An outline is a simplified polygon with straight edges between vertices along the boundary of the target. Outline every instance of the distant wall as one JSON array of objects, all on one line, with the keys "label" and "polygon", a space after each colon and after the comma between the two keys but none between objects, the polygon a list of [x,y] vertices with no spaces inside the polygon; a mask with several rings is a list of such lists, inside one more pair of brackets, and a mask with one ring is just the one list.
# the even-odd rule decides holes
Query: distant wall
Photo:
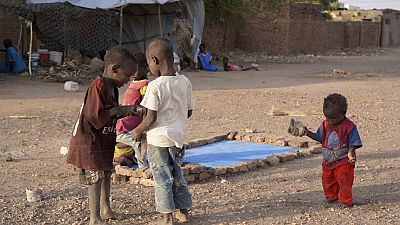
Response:
[{"label": "distant wall", "polygon": [[381,43],[383,48],[384,47],[396,46],[400,45],[400,11],[392,10],[385,10],[383,11],[382,32]]},{"label": "distant wall", "polygon": [[[0,14],[0,39],[1,43],[5,38],[10,38],[13,42],[13,43],[17,44],[20,32],[20,26],[21,24],[17,16],[10,15],[8,14],[2,14],[4,13]],[[24,0],[0,0],[0,4],[6,5],[21,4],[25,2]]]},{"label": "distant wall", "polygon": [[[213,42],[218,43],[211,49],[228,50],[235,48],[245,51],[256,52],[262,51],[275,55],[307,54],[334,48],[378,47],[379,45],[381,26],[379,22],[368,22],[364,21],[352,22],[338,21],[340,22],[327,21],[322,13],[323,9],[321,5],[306,3],[296,3],[289,0],[283,1],[279,8],[269,9],[263,8],[263,0],[254,0],[251,9],[251,17],[247,18],[241,26],[228,25],[206,24],[204,36],[204,41]],[[392,31],[384,41],[390,43],[400,43],[400,28],[395,31]],[[399,23],[398,27],[400,27],[400,18]]]}]

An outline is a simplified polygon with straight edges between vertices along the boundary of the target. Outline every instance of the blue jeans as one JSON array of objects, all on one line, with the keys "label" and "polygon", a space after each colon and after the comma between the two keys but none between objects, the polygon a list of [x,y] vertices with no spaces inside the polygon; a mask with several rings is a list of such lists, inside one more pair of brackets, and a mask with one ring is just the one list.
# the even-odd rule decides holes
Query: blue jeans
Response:
[{"label": "blue jeans", "polygon": [[155,182],[155,193],[156,211],[162,213],[171,213],[175,211],[175,209],[188,209],[192,207],[192,200],[188,185],[183,176],[181,168],[177,161],[181,154],[181,149],[174,147],[160,147],[149,145],[147,150],[150,167],[152,171]]}]

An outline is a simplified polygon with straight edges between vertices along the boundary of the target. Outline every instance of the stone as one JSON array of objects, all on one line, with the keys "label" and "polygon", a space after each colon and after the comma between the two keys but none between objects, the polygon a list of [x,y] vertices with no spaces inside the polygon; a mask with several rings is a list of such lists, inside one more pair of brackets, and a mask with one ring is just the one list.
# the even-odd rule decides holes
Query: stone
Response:
[{"label": "stone", "polygon": [[255,161],[257,162],[257,168],[265,168],[266,164],[267,163],[263,160],[259,159]]},{"label": "stone", "polygon": [[288,142],[288,146],[298,148],[304,148],[308,147],[308,143],[307,141],[291,140],[289,141]]},{"label": "stone", "polygon": [[188,174],[190,175],[185,175],[184,177],[185,179],[188,183],[196,181],[195,180],[195,174]]},{"label": "stone", "polygon": [[265,136],[264,142],[267,143],[271,144],[275,143],[275,139],[274,138],[266,137]]},{"label": "stone", "polygon": [[203,166],[199,165],[187,164],[190,165],[189,168],[190,171],[188,172],[191,174],[196,174],[204,172],[206,172],[206,168]]},{"label": "stone", "polygon": [[299,151],[300,156],[305,157],[311,157],[312,155],[312,153],[310,149],[303,149]]},{"label": "stone", "polygon": [[113,173],[111,178],[113,183],[115,184],[120,183],[126,183],[129,179],[129,177],[122,175],[118,175],[120,174]]},{"label": "stone", "polygon": [[227,136],[227,139],[230,140],[234,140],[235,135],[239,132],[235,131],[234,132],[230,132]]},{"label": "stone", "polygon": [[316,146],[311,146],[308,148],[312,154],[321,154],[322,152],[322,146],[320,145],[314,145]]},{"label": "stone", "polygon": [[251,142],[251,140],[254,135],[251,134],[247,134],[243,136],[242,139],[244,141]]},{"label": "stone", "polygon": [[222,134],[224,135],[218,135],[213,138],[216,140],[216,142],[221,141],[227,140],[227,134]]},{"label": "stone", "polygon": [[190,171],[191,170],[187,167],[182,167],[182,171],[183,175],[189,175]]},{"label": "stone", "polygon": [[213,176],[207,172],[203,172],[199,174],[198,175],[198,179],[201,180],[207,180],[211,178]]},{"label": "stone", "polygon": [[285,155],[286,161],[292,161],[296,159],[297,158],[296,154],[290,153],[290,152],[286,154]]},{"label": "stone", "polygon": [[140,184],[148,187],[154,187],[155,185],[155,181],[153,179],[149,179],[141,178],[140,180]]},{"label": "stone", "polygon": [[239,164],[237,165],[232,166],[232,173],[236,174],[237,173],[247,172],[249,171],[246,165]]},{"label": "stone", "polygon": [[234,139],[239,141],[242,140],[242,139],[245,134],[242,132],[238,132],[234,137]]},{"label": "stone", "polygon": [[140,184],[140,182],[141,178],[134,177],[130,177],[129,179],[129,183],[132,184],[136,184],[134,185]]},{"label": "stone", "polygon": [[147,169],[148,170],[145,170],[142,174],[142,178],[148,179],[153,178],[153,175],[151,171]]},{"label": "stone", "polygon": [[243,131],[246,133],[255,133],[258,131],[256,129],[252,128],[247,128]]},{"label": "stone", "polygon": [[116,167],[115,165],[115,173],[119,175],[130,176],[128,177],[135,176],[135,170],[132,169],[126,166],[117,165]]},{"label": "stone", "polygon": [[287,141],[283,139],[276,139],[274,142],[275,145],[285,147],[283,146],[288,146],[288,141]]},{"label": "stone", "polygon": [[265,137],[259,136],[255,136],[251,138],[251,140],[252,142],[261,143],[265,142]]},{"label": "stone", "polygon": [[266,157],[268,164],[272,166],[276,166],[279,165],[280,161],[278,157],[275,155],[271,155]]},{"label": "stone", "polygon": [[208,173],[210,173],[212,175],[218,176],[223,175],[227,173],[227,168],[223,167],[212,167],[208,169]]},{"label": "stone", "polygon": [[250,162],[245,162],[241,163],[241,165],[245,165],[247,167],[248,171],[253,171],[257,169],[257,161],[248,161]]},{"label": "stone", "polygon": [[139,168],[134,171],[133,177],[141,178],[143,173],[146,171],[147,171],[151,172],[152,171],[145,167],[141,167],[143,168]]},{"label": "stone", "polygon": [[60,154],[66,156],[68,153],[68,147],[66,146],[61,146],[60,149]]},{"label": "stone", "polygon": [[209,143],[209,140],[207,139],[195,139],[193,140],[188,142],[188,147],[191,148],[197,147],[205,145]]},{"label": "stone", "polygon": [[277,154],[276,156],[279,158],[280,162],[284,162],[287,161],[286,156],[285,154]]}]

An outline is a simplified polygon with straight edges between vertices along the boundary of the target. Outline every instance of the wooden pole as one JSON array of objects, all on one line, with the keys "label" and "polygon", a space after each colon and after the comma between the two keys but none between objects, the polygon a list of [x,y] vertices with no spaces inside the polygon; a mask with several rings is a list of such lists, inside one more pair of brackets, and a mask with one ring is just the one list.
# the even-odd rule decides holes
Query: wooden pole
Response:
[{"label": "wooden pole", "polygon": [[31,57],[32,53],[32,49],[33,35],[33,30],[32,21],[29,21],[28,24],[30,27],[30,36],[29,51],[29,57],[28,61],[29,69],[29,74],[32,75],[32,60],[31,62],[32,58]]},{"label": "wooden pole", "polygon": [[123,10],[124,6],[121,6],[120,9],[120,22],[119,37],[119,46],[122,46],[122,39],[123,23]]},{"label": "wooden pole", "polygon": [[158,5],[158,12],[159,22],[160,36],[161,38],[163,35],[162,28],[161,13],[161,5]]},{"label": "wooden pole", "polygon": [[23,24],[24,22],[23,20],[19,18],[20,22],[20,29],[18,41],[17,45],[17,49],[20,50],[18,51],[22,53],[22,49],[20,49],[20,45],[22,40]]}]

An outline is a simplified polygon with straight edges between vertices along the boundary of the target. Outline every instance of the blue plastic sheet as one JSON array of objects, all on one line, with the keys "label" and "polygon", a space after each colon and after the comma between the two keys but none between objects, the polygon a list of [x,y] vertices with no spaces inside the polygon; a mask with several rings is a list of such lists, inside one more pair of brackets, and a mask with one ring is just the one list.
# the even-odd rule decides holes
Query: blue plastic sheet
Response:
[{"label": "blue plastic sheet", "polygon": [[269,155],[286,153],[290,151],[295,151],[299,148],[286,147],[282,147],[271,145],[256,143],[236,141],[223,141],[194,148],[186,149],[186,155],[184,161],[185,162],[195,163],[203,165],[207,167],[224,166],[228,166],[256,159],[260,159],[264,158]]}]

